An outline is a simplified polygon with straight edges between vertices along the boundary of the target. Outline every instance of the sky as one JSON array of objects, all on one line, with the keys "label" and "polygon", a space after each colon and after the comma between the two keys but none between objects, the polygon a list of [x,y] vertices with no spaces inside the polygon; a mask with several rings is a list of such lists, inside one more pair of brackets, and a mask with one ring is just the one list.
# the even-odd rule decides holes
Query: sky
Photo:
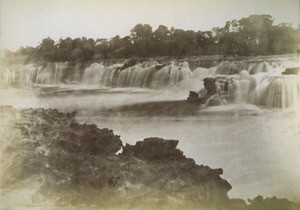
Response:
[{"label": "sky", "polygon": [[1,4],[1,20],[0,49],[6,48],[11,50],[15,50],[22,46],[37,46],[43,38],[50,37],[56,41],[62,38],[70,37],[73,38],[81,37],[94,38],[109,38],[119,35],[122,37],[130,34],[130,29],[139,23],[152,25],[154,31],[160,25],[187,30],[203,31],[210,30],[216,26],[224,26],[226,21],[236,19],[238,20],[253,14],[270,14],[275,20],[275,25],[284,22],[291,23],[296,27],[300,22],[300,8],[299,4],[300,0],[0,0]]}]

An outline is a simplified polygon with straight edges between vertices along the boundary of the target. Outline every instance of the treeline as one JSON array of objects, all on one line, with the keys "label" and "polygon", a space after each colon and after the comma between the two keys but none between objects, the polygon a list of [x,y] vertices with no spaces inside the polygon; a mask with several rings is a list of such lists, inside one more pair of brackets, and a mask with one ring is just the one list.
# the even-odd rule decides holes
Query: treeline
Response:
[{"label": "treeline", "polygon": [[81,61],[124,58],[141,57],[174,56],[217,55],[256,55],[279,54],[295,53],[300,42],[300,26],[296,29],[289,24],[284,23],[277,25],[273,24],[273,18],[269,15],[252,15],[238,20],[227,21],[224,27],[216,27],[209,31],[201,31],[185,30],[169,28],[161,24],[154,32],[150,25],[146,24],[139,24],[132,28],[130,35],[124,37],[116,36],[110,39],[95,39],[85,37],[73,39],[69,38],[61,39],[57,42],[50,38],[44,38],[37,47],[23,47],[15,52],[5,50],[5,62],[15,62],[19,59],[25,59],[25,62],[52,62]]}]

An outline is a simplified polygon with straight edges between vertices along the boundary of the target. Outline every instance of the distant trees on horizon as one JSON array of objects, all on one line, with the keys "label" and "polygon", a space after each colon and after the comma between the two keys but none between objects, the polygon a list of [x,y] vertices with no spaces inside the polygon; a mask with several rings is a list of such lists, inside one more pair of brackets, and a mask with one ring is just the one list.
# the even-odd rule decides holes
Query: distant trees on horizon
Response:
[{"label": "distant trees on horizon", "polygon": [[154,32],[150,25],[146,24],[138,24],[130,30],[130,36],[121,37],[118,35],[110,39],[106,39],[100,38],[95,40],[91,38],[82,37],[73,39],[69,38],[61,39],[56,42],[49,37],[43,39],[37,47],[22,47],[14,52],[7,50],[5,51],[4,62],[9,63],[17,62],[21,60],[26,63],[33,62],[55,62],[78,61],[85,61],[106,59],[137,58],[171,56],[182,57],[187,56],[210,55],[257,55],[280,54],[295,53],[300,42],[300,27],[294,29],[291,24],[283,23],[274,26],[274,19],[269,15],[253,15],[237,20],[227,21],[223,27],[216,27],[209,31],[199,31],[176,29],[173,27],[169,28],[161,24]]}]

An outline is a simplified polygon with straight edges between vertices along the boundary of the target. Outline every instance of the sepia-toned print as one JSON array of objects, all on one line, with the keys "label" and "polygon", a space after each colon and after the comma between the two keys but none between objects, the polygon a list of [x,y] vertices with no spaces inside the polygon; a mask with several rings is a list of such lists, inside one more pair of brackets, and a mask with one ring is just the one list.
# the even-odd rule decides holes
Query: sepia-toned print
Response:
[{"label": "sepia-toned print", "polygon": [[300,20],[300,2],[296,0],[282,1],[278,0],[103,0],[1,0],[0,125],[0,209],[7,210],[119,209],[264,210],[300,210]]}]

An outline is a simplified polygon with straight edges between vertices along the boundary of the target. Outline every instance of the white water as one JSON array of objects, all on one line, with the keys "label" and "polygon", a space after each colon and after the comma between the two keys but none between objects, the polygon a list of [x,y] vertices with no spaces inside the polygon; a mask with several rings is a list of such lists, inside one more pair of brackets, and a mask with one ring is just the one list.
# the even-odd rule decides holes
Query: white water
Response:
[{"label": "white water", "polygon": [[165,62],[164,66],[155,61],[141,62],[131,67],[121,70],[122,63],[109,65],[104,63],[78,63],[74,64],[68,63],[50,63],[40,66],[35,66],[34,64],[13,66],[9,69],[5,70],[2,75],[3,83],[7,86],[17,83],[23,87],[40,86],[46,87],[53,86],[59,87],[64,86],[78,84],[78,87],[87,86],[96,86],[100,88],[147,88],[159,90],[164,89],[174,89],[199,91],[203,86],[201,81],[207,77],[216,77],[221,76],[228,79],[234,78],[234,85],[237,89],[234,102],[239,103],[250,103],[261,106],[281,108],[295,108],[298,106],[297,101],[299,85],[297,83],[297,75],[281,75],[285,68],[296,65],[295,58],[292,56],[289,57],[265,58],[254,58],[238,61],[222,61],[209,68],[199,67],[193,62],[194,69],[190,69],[188,61],[177,61]]}]

